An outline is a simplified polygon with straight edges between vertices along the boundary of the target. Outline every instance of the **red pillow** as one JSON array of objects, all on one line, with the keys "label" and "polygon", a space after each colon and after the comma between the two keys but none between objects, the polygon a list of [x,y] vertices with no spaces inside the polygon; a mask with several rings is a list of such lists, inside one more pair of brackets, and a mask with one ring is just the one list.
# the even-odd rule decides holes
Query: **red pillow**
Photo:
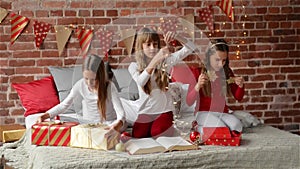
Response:
[{"label": "red pillow", "polygon": [[59,103],[59,99],[57,93],[54,81],[52,76],[49,76],[38,80],[27,83],[13,83],[12,85],[16,90],[18,94],[22,104],[25,110],[24,116],[26,117],[27,116],[33,114],[44,112],[48,110]]}]

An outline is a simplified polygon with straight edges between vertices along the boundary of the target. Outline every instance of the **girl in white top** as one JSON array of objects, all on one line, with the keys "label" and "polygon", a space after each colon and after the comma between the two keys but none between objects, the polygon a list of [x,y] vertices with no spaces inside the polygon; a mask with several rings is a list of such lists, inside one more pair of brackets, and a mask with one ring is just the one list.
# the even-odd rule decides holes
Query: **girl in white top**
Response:
[{"label": "girl in white top", "polygon": [[85,59],[83,65],[83,78],[76,82],[69,94],[62,102],[49,110],[40,116],[37,121],[38,123],[43,121],[48,118],[52,118],[61,113],[64,113],[71,105],[74,99],[79,95],[83,97],[82,105],[83,113],[83,120],[86,123],[102,123],[110,125],[107,129],[111,132],[124,130],[125,119],[125,115],[124,110],[120,101],[115,85],[108,80],[107,75],[105,68],[104,63],[100,57],[96,55],[88,55]]},{"label": "girl in white top", "polygon": [[[159,136],[160,135],[165,135],[169,136],[173,135],[173,115],[174,107],[171,95],[168,91],[169,79],[167,75],[171,67],[193,52],[195,48],[192,42],[188,42],[177,35],[176,39],[185,43],[182,49],[174,53],[170,54],[168,46],[160,48],[160,38],[156,31],[149,28],[144,27],[137,34],[135,50],[136,54],[135,55],[136,62],[132,62],[129,66],[128,70],[137,84],[139,92],[139,99],[135,101],[121,99],[126,113],[127,122],[133,124],[132,136],[138,138]],[[176,35],[174,32],[168,32],[164,37],[166,44],[168,44]]]}]

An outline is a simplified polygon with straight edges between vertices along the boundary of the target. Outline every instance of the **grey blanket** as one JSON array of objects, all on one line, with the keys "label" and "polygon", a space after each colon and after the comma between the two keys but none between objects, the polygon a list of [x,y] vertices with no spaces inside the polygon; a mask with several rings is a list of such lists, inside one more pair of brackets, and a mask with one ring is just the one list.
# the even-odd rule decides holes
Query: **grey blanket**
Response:
[{"label": "grey blanket", "polygon": [[236,147],[224,146],[200,146],[201,150],[180,151],[142,155],[130,155],[126,152],[106,151],[102,151],[89,149],[65,147],[45,146],[40,146],[30,145],[30,141],[25,136],[18,142],[5,144],[0,149],[1,154],[4,154],[9,161],[8,163],[15,168],[31,168],[35,169],[50,168],[109,168],[206,168],[256,168],[283,168],[285,169],[300,168],[300,153],[299,149],[300,143],[300,137],[296,135],[268,126],[258,126],[258,127],[246,129],[242,136],[241,146]]}]

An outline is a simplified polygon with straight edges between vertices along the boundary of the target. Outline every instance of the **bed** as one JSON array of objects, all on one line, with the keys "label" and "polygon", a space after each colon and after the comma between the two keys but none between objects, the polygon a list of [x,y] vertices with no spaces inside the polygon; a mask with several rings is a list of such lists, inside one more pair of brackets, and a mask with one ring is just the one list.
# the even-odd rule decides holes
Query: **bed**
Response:
[{"label": "bed", "polygon": [[[130,155],[125,152],[118,152],[113,150],[107,151],[79,148],[47,146],[39,146],[31,145],[28,137],[23,137],[19,142],[4,144],[0,151],[8,161],[8,164],[16,168],[31,168],[35,169],[46,168],[265,168],[281,168],[288,169],[295,168],[300,168],[300,152],[299,148],[300,142],[300,137],[296,135],[268,126],[260,125],[252,128],[246,128],[242,136],[241,146],[200,146],[200,150],[180,151],[142,155]],[[30,134],[28,131],[26,134]]]},{"label": "bed", "polygon": [[[286,169],[295,168],[300,168],[300,136],[262,124],[253,126],[254,125],[247,125],[242,135],[241,146],[200,146],[200,150],[180,151],[142,155],[130,155],[125,152],[118,152],[113,150],[107,151],[80,148],[31,145],[30,136],[30,126],[35,123],[36,119],[40,114],[37,113],[26,116],[25,120],[27,131],[23,138],[17,142],[4,144],[0,149],[1,154],[8,160],[8,164],[15,168],[30,168],[34,169],[49,168],[144,168],[241,168],[282,168]],[[188,86],[182,83],[179,94],[174,90],[174,100],[182,102],[176,111],[180,112],[181,118],[175,123],[180,132],[188,136],[190,126],[193,116],[194,107],[185,105],[185,99]],[[49,68],[55,82],[56,88],[58,91],[60,102],[66,96],[72,85],[65,82],[73,82],[81,77],[73,77],[82,73],[74,73],[72,68]],[[113,71],[119,88],[120,97],[131,99],[137,99],[137,88],[131,84],[133,80],[127,80],[130,76],[127,69],[118,69]],[[73,114],[82,108],[75,107],[81,103],[80,99],[78,103],[73,105],[73,110],[68,113],[61,115],[61,120],[72,121],[76,120],[78,113]],[[241,120],[245,125],[254,123],[253,118],[245,116],[241,116]],[[74,72],[81,72],[81,67],[75,67]],[[175,85],[174,89],[179,89]]]}]

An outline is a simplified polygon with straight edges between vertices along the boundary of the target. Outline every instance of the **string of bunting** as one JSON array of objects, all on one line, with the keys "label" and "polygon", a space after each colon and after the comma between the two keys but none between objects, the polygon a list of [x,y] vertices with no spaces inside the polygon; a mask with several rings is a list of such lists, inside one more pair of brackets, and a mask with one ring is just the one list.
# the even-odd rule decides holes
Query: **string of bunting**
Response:
[{"label": "string of bunting", "polygon": [[[177,19],[182,24],[184,29],[191,37],[194,41],[194,15],[190,14],[181,18],[161,18],[161,24],[159,29],[165,33],[168,31],[176,31],[177,27]],[[10,16],[11,18],[11,46],[13,44],[22,32],[29,22],[29,19],[11,12]],[[59,55],[61,55],[73,31],[73,28],[66,26],[56,25],[54,27],[55,31]],[[81,53],[84,57],[89,49],[93,36],[93,29],[77,28],[75,30],[81,49]],[[36,47],[40,48],[52,26],[52,25],[44,22],[34,21],[33,28],[34,26],[35,43]],[[102,49],[102,54],[106,56],[112,44],[113,36],[113,32],[109,31],[104,31],[100,30],[96,32],[96,36],[100,39],[100,46]],[[198,10],[199,16],[207,25],[210,31],[214,33],[214,23],[212,5],[211,6]],[[121,36],[123,38],[128,55],[131,54],[134,41],[135,30],[131,30],[120,31]],[[215,4],[220,7],[229,18],[234,22],[234,16],[233,9],[232,0],[220,0]],[[5,19],[9,12],[5,9],[0,7],[0,23]]]}]

